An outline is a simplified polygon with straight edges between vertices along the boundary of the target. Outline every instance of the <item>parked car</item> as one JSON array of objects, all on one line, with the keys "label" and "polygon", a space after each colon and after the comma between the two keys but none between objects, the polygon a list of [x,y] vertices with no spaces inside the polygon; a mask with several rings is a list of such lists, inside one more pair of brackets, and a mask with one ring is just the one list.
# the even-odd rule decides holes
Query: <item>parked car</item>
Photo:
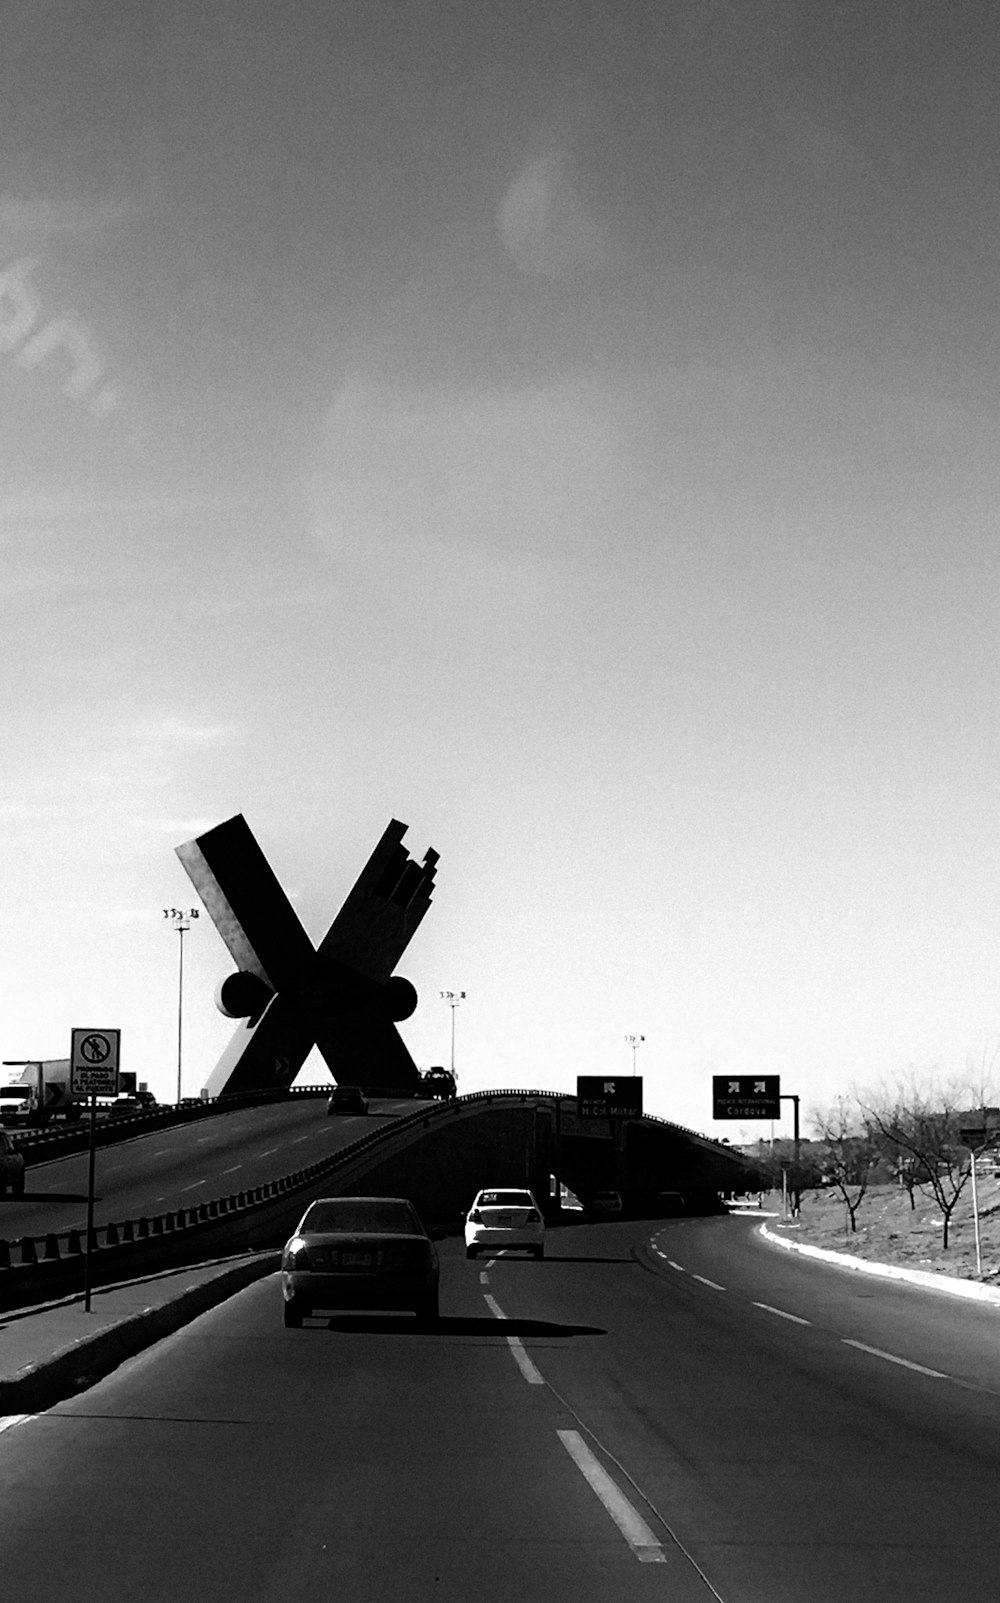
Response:
[{"label": "parked car", "polygon": [[654,1211],[656,1217],[667,1217],[681,1215],[686,1213],[686,1204],[683,1195],[676,1191],[660,1191],[655,1198]]},{"label": "parked car", "polygon": [[23,1197],[25,1186],[25,1158],[17,1149],[9,1134],[0,1128],[0,1195],[4,1195],[9,1189],[14,1197]]},{"label": "parked car", "polygon": [[601,1218],[610,1217],[622,1214],[623,1208],[622,1199],[620,1193],[614,1190],[603,1190],[595,1193],[591,1199],[588,1210],[589,1214],[595,1218]]},{"label": "parked car", "polygon": [[359,1114],[363,1115],[368,1113],[368,1102],[360,1087],[343,1085],[336,1087],[329,1098],[327,1106],[327,1114]]},{"label": "parked car", "polygon": [[533,1254],[536,1259],[544,1258],[544,1220],[533,1193],[528,1189],[505,1188],[488,1188],[479,1191],[467,1216],[465,1224],[466,1255],[473,1260],[481,1250],[524,1250]]},{"label": "parked car", "polygon": [[283,1250],[281,1276],[285,1327],[297,1328],[317,1309],[397,1309],[413,1311],[421,1321],[437,1321],[439,1304],[439,1264],[436,1249],[410,1201],[399,1198],[371,1197],[336,1197],[318,1199],[309,1206]]}]

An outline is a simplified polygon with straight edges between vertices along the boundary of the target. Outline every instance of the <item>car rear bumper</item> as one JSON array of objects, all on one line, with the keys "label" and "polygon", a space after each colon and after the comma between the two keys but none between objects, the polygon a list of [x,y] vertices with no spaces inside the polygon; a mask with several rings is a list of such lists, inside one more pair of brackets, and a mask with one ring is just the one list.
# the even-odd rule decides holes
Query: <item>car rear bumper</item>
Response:
[{"label": "car rear bumper", "polygon": [[438,1274],[396,1274],[355,1271],[284,1271],[280,1274],[284,1301],[296,1300],[311,1308],[344,1309],[414,1309],[434,1295],[438,1287]]},{"label": "car rear bumper", "polygon": [[476,1226],[467,1226],[465,1232],[466,1246],[507,1248],[528,1247],[536,1247],[544,1244],[544,1227],[538,1226],[523,1225],[518,1227],[505,1229]]}]

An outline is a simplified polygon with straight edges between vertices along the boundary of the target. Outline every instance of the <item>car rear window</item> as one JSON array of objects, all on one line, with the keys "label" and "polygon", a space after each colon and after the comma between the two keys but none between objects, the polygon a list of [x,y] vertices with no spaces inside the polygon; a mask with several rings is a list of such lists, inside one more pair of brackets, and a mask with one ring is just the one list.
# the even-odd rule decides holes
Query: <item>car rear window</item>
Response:
[{"label": "car rear window", "polygon": [[478,1198],[478,1206],[504,1206],[533,1207],[533,1202],[529,1193],[522,1191],[483,1191]]},{"label": "car rear window", "polygon": [[327,1200],[315,1203],[305,1214],[299,1228],[300,1233],[313,1232],[381,1232],[418,1235],[424,1232],[408,1203],[391,1199],[359,1199],[345,1198]]}]

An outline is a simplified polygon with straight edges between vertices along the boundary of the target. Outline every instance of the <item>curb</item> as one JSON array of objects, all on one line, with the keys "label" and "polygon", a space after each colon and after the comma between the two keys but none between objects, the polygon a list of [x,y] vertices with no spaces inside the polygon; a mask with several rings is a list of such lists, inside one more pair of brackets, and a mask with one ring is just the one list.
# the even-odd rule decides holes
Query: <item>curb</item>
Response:
[{"label": "curb", "polygon": [[0,1379],[0,1414],[24,1414],[41,1412],[96,1383],[129,1358],[146,1349],[253,1282],[273,1272],[280,1264],[280,1251],[260,1253],[158,1307],[150,1307],[90,1336],[84,1336],[58,1353],[27,1366],[10,1379]]},{"label": "curb", "polygon": [[927,1271],[907,1269],[898,1266],[880,1263],[794,1241],[779,1235],[763,1224],[758,1227],[759,1233],[765,1240],[789,1250],[825,1262],[878,1277],[897,1280],[972,1300],[1000,1306],[1000,1288]]}]

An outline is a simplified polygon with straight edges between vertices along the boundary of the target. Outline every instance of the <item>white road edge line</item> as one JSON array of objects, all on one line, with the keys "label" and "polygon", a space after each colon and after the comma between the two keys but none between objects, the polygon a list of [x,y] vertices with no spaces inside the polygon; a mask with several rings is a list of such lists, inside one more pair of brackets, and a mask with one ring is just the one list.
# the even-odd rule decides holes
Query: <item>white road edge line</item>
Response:
[{"label": "white road edge line", "polygon": [[938,1371],[849,1338],[841,1338],[842,1342],[855,1348],[932,1378],[949,1379],[948,1375],[943,1372]]},{"label": "white road edge line", "polygon": [[24,1422],[33,1417],[31,1414],[13,1414],[15,1415],[0,1416],[0,1433],[12,1428]]},{"label": "white road edge line", "polygon": [[559,1439],[641,1563],[666,1563],[666,1557],[662,1546],[651,1529],[607,1473],[578,1432],[573,1430],[557,1430]]},{"label": "white road edge line", "polygon": [[783,1318],[802,1325],[810,1325],[811,1321],[764,1303],[755,1301],[752,1305]]},{"label": "white road edge line", "polygon": [[711,1280],[701,1275],[692,1272],[692,1278],[702,1283],[711,1288],[724,1292],[726,1288]]},{"label": "white road edge line", "polygon": [[[544,1378],[527,1354],[519,1338],[507,1335],[506,1340],[512,1355],[527,1382],[536,1385],[545,1384]],[[506,1315],[491,1294],[484,1292],[484,1299],[497,1319],[506,1320]]]}]

